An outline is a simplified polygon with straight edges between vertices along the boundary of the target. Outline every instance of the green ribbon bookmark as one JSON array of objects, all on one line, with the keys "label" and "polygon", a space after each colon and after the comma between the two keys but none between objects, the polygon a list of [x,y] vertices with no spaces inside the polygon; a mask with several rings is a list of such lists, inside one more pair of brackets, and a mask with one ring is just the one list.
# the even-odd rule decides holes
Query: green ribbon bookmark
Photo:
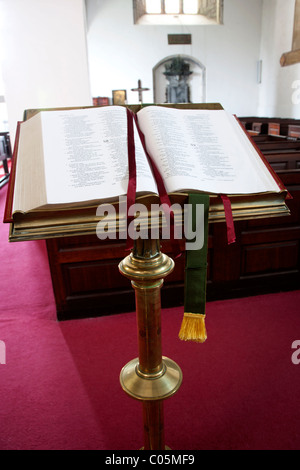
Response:
[{"label": "green ribbon bookmark", "polygon": [[[208,242],[208,225],[209,203],[209,195],[203,194],[189,194],[189,200],[188,202],[190,206],[189,215],[192,219],[192,229],[195,234],[197,227],[196,214],[196,208],[198,204],[202,204],[204,208],[203,226],[198,227],[198,231],[203,229],[204,235],[204,242],[202,248],[195,250],[186,250],[185,282],[184,303],[184,316],[179,334],[179,338],[186,341],[191,341],[203,343],[207,339],[207,335],[205,326],[206,304],[207,268]],[[201,235],[198,232],[193,242]]]}]

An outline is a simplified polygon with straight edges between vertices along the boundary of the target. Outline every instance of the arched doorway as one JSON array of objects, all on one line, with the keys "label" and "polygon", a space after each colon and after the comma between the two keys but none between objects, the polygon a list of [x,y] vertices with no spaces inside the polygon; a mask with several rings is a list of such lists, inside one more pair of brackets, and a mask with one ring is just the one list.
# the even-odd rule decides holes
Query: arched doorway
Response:
[{"label": "arched doorway", "polygon": [[155,65],[153,69],[153,81],[154,103],[181,102],[202,103],[206,101],[206,68],[201,62],[194,58],[186,55],[173,55],[165,58]]}]

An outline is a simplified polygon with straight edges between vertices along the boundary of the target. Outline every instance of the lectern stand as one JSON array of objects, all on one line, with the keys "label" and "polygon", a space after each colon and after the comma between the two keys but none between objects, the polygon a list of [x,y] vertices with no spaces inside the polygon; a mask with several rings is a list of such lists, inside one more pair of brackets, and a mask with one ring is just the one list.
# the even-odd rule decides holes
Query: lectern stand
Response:
[{"label": "lectern stand", "polygon": [[[172,360],[162,356],[161,335],[161,310],[160,291],[165,277],[173,271],[174,263],[169,257],[161,253],[159,240],[136,239],[132,253],[119,264],[119,271],[132,282],[136,297],[136,308],[139,352],[139,356],[123,367],[120,376],[121,386],[128,395],[142,402],[144,419],[144,450],[165,450],[163,414],[163,401],[176,393],[182,383],[182,373],[180,367]],[[54,212],[41,210],[20,216],[20,214],[13,214],[13,202],[16,168],[16,157],[18,153],[18,140],[20,129],[18,126],[13,167],[11,174],[4,219],[5,222],[10,223],[9,241],[20,241],[78,236],[95,235],[98,221],[96,214],[97,205]],[[273,194],[243,195],[232,198],[231,207],[234,220],[246,220],[254,218],[276,217],[290,214],[285,202],[287,190],[279,185],[281,191]],[[209,222],[224,222],[225,218],[223,203],[219,196],[213,195],[210,199]],[[191,109],[223,109],[219,104],[182,105]],[[180,202],[182,210],[187,199],[188,194],[182,194],[175,202]],[[28,110],[24,113],[26,119],[36,114],[39,110]],[[132,106],[133,112],[137,112],[140,106]],[[175,107],[182,107],[179,105],[165,105]]]},{"label": "lectern stand", "polygon": [[178,365],[172,360],[162,356],[161,335],[161,307],[160,292],[164,278],[174,270],[174,262],[167,256],[161,253],[159,240],[145,240],[139,239],[135,241],[133,252],[120,263],[119,269],[122,274],[130,279],[135,290],[139,353],[139,357],[129,362],[121,371],[120,380],[123,390],[132,397],[142,402],[143,406],[144,430],[144,450],[165,450],[165,444],[163,414],[163,400],[173,395],[181,385],[182,379],[182,372]]}]

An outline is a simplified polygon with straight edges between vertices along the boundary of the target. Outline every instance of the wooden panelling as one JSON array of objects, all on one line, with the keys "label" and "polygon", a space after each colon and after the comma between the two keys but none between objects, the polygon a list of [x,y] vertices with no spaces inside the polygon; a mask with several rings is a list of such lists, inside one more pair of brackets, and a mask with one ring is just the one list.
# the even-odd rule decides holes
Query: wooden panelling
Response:
[{"label": "wooden panelling", "polygon": [[269,243],[247,246],[243,248],[242,257],[243,261],[242,263],[241,276],[272,272],[287,271],[297,270],[299,253],[298,248],[298,240],[294,240],[289,242]]}]

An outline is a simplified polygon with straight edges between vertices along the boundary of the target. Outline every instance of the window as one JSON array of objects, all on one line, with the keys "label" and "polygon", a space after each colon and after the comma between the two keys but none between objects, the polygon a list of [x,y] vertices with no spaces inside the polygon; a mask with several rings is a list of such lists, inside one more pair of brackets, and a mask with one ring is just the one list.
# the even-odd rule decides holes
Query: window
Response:
[{"label": "window", "polygon": [[199,8],[199,0],[164,0],[165,1],[157,0],[146,0],[146,14],[198,14]]},{"label": "window", "polygon": [[135,24],[155,24],[159,25],[170,24],[223,24],[223,0],[133,0],[134,14],[134,18]]}]

